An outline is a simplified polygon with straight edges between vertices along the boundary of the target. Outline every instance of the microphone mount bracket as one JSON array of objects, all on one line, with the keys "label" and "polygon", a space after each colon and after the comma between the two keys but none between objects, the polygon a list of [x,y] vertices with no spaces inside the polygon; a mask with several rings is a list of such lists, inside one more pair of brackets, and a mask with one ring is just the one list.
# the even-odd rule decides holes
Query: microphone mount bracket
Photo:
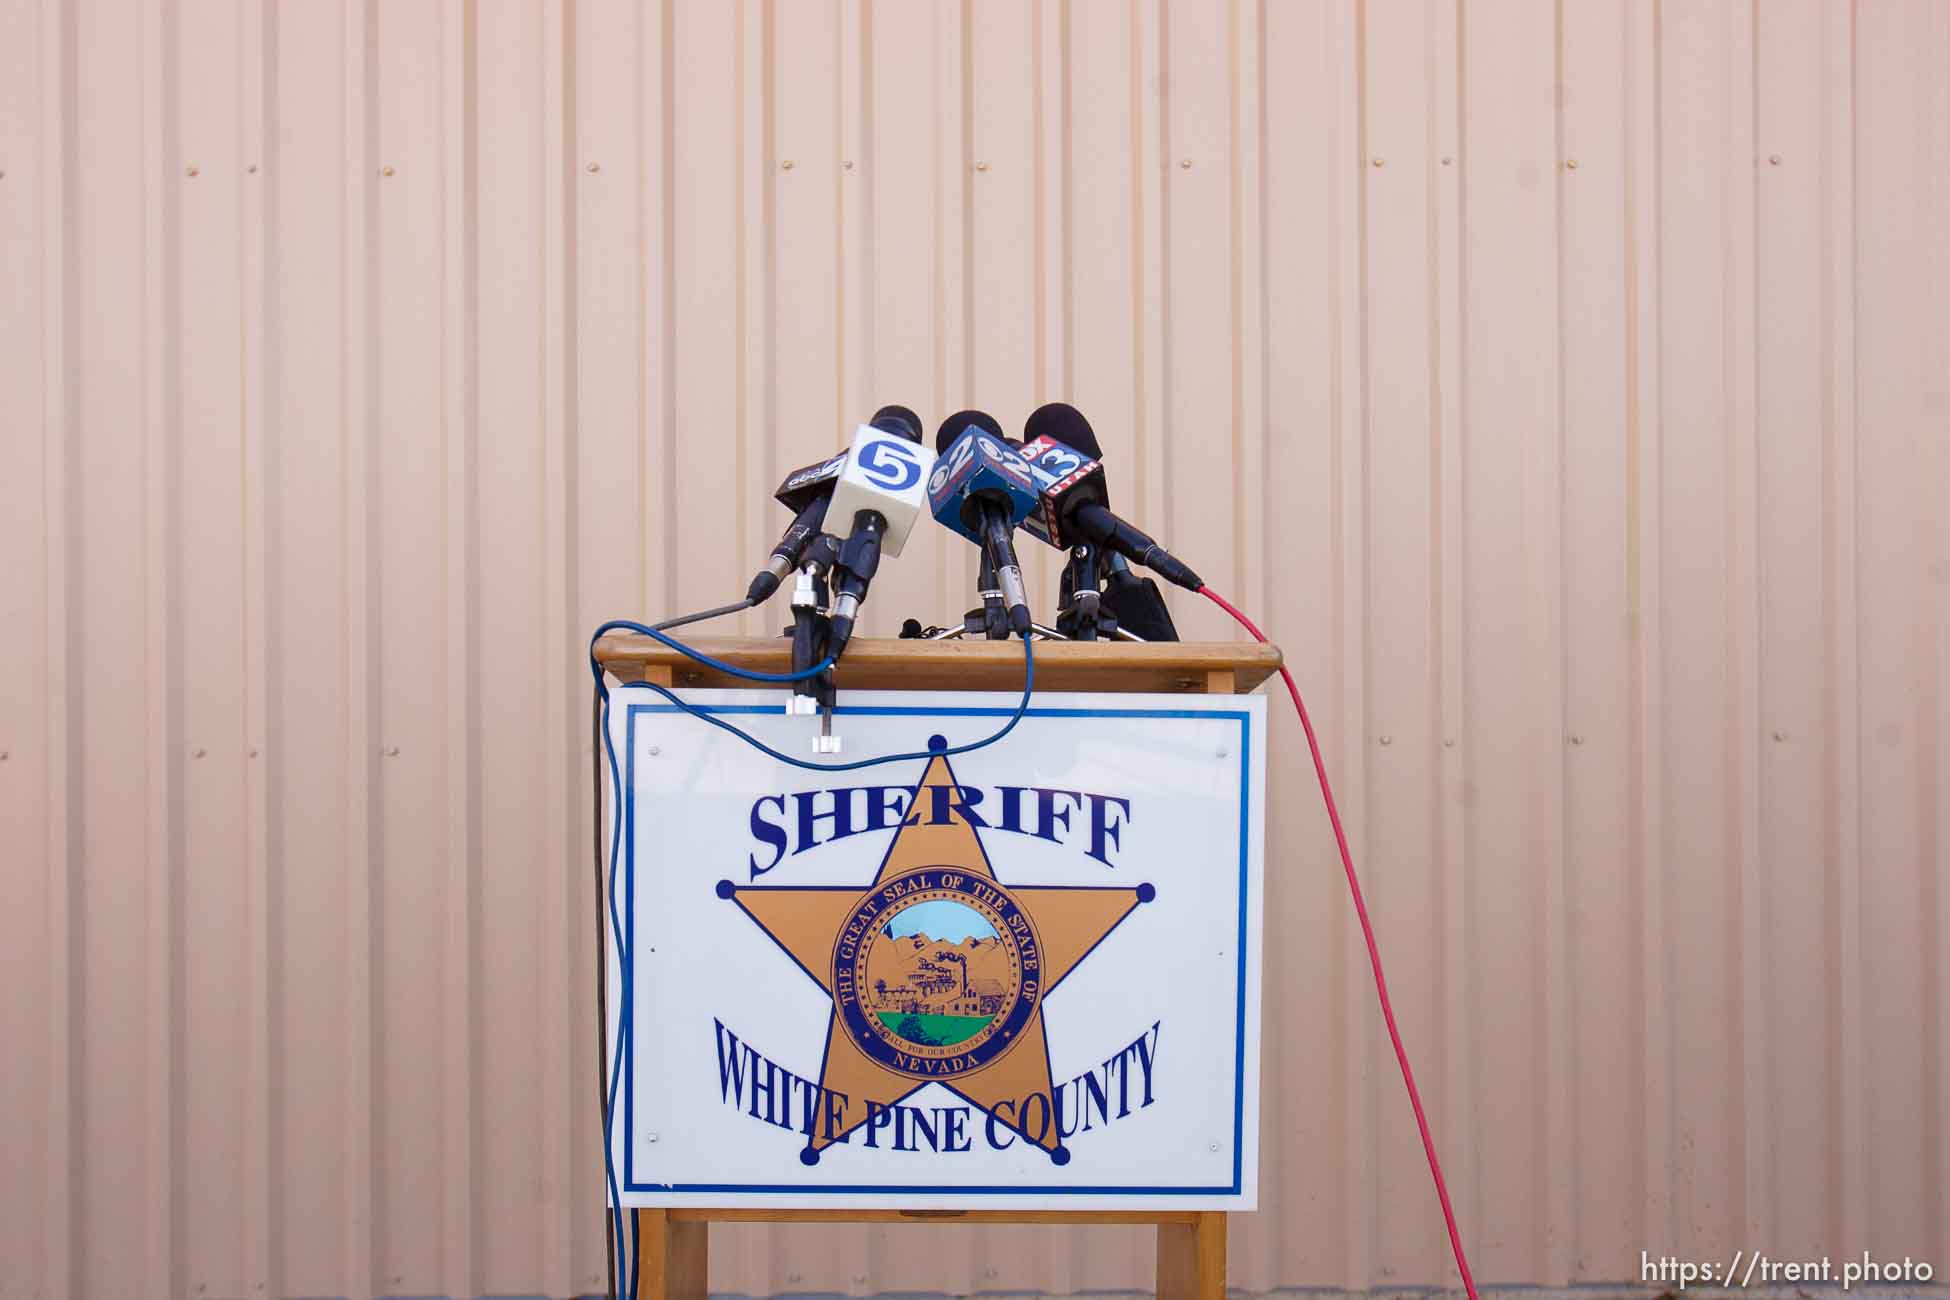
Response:
[{"label": "microphone mount bracket", "polygon": [[1056,625],[1073,639],[1081,641],[1116,638],[1119,630],[1115,613],[1102,605],[1100,589],[1102,574],[1099,566],[1100,554],[1094,546],[1082,542],[1071,548],[1059,596],[1068,598],[1068,604],[1060,610]]},{"label": "microphone mount bracket", "polygon": [[[792,671],[805,672],[827,656],[831,637],[827,574],[836,545],[824,534],[809,549],[808,559],[799,569],[793,586]],[[831,669],[815,677],[794,682],[785,710],[790,714],[824,713],[822,736],[830,739],[830,713],[836,696]]]}]

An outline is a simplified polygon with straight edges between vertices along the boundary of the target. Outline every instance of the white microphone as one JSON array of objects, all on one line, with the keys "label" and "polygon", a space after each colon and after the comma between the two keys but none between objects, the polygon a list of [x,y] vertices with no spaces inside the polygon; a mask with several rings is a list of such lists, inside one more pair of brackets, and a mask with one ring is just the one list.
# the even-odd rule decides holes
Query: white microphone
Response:
[{"label": "white microphone", "polygon": [[844,537],[833,573],[834,601],[830,650],[836,657],[848,640],[882,553],[898,557],[927,500],[926,481],[936,455],[920,443],[920,422],[912,411],[890,405],[877,412],[870,423],[857,428],[826,513],[827,532]]}]

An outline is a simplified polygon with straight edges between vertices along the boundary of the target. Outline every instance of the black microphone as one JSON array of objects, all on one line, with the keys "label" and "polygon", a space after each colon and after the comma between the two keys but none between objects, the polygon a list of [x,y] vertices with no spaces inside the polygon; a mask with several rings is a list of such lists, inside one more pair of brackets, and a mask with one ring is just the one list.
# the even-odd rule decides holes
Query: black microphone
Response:
[{"label": "black microphone", "polygon": [[1037,470],[1042,496],[1039,526],[1029,529],[1046,542],[1064,549],[1087,540],[1150,568],[1174,584],[1196,592],[1204,585],[1198,575],[1152,538],[1110,511],[1100,445],[1088,421],[1076,408],[1064,403],[1050,403],[1031,413],[1024,425],[1026,444],[1022,453]]},{"label": "black microphone", "polygon": [[970,428],[977,429],[999,440],[1008,441],[1007,436],[1001,425],[988,413],[980,410],[968,409],[956,413],[946,418],[937,430],[936,447],[938,455]]},{"label": "black microphone", "polygon": [[[825,518],[836,486],[847,465],[851,449],[790,472],[775,493],[775,499],[795,512],[795,517],[771,553],[766,566],[750,583],[745,600],[752,606],[763,602],[775,592],[783,578],[799,565],[811,541],[823,531]],[[921,443],[921,424],[918,416],[905,407],[889,405],[876,412],[871,425]]]},{"label": "black microphone", "polygon": [[938,522],[982,545],[1002,592],[1012,633],[1027,635],[1032,625],[1025,586],[1011,536],[1016,524],[1028,516],[1036,504],[1033,473],[1020,454],[1006,444],[1000,425],[987,413],[972,410],[957,413],[943,422],[936,435],[936,470],[929,483],[929,505]]},{"label": "black microphone", "polygon": [[829,653],[837,657],[850,639],[858,614],[883,552],[897,557],[925,501],[924,480],[932,462],[921,442],[920,418],[907,408],[893,404],[879,409],[867,426],[858,431],[832,495],[828,513],[851,518],[849,533],[840,547],[832,572],[834,599]]},{"label": "black microphone", "polygon": [[886,432],[895,433],[917,444],[921,443],[923,438],[923,426],[920,417],[911,409],[898,404],[889,404],[880,408],[870,420],[869,424]]},{"label": "black microphone", "polygon": [[749,605],[757,605],[770,597],[785,576],[798,566],[810,542],[821,533],[834,485],[846,463],[847,453],[791,471],[775,494],[775,499],[797,513],[773,549],[766,565],[754,578],[748,587],[746,598]]}]

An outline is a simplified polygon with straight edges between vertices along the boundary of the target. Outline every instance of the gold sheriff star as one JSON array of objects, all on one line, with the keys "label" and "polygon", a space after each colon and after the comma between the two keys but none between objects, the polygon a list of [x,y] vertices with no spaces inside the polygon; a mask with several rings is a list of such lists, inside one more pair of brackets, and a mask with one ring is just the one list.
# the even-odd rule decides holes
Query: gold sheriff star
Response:
[{"label": "gold sheriff star", "polygon": [[930,1083],[940,1083],[1064,1165],[1070,1159],[1058,1133],[1042,1004],[1068,974],[1135,908],[1155,896],[1151,884],[1120,888],[1018,886],[997,880],[947,761],[938,753],[932,757],[878,871],[864,887],[742,887],[721,880],[717,893],[736,902],[833,1001],[820,1077],[821,1103],[801,1160],[815,1165],[821,1151],[869,1123],[888,1124],[896,1104]]}]

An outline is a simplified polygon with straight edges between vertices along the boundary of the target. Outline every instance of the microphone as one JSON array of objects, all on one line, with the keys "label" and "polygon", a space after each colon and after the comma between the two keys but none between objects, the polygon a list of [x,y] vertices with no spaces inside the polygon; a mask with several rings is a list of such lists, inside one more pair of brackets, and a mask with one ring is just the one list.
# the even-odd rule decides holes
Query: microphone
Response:
[{"label": "microphone", "polygon": [[1052,546],[1067,549],[1081,542],[1090,542],[1117,553],[1188,590],[1197,591],[1205,584],[1192,570],[1153,539],[1110,511],[1099,443],[1087,420],[1076,408],[1064,403],[1050,403],[1034,411],[1025,422],[1022,457],[1030,463],[1037,480],[1040,499],[1034,522],[1025,523],[1025,529]]},{"label": "microphone", "polygon": [[[746,597],[748,605],[760,604],[772,595],[786,575],[799,566],[810,543],[822,532],[832,496],[851,449],[790,472],[775,493],[775,499],[795,512],[795,518],[772,551],[765,568],[750,583]],[[905,407],[889,406],[877,411],[874,420],[904,418],[913,431],[910,441],[920,442],[920,419]]]},{"label": "microphone", "polygon": [[980,411],[962,411],[944,421],[936,435],[937,460],[927,490],[929,506],[937,521],[982,547],[1002,591],[1012,632],[1027,636],[1031,621],[1026,590],[1011,536],[1014,528],[1035,510],[1038,498],[1035,478],[1025,458],[1003,441],[1002,429],[990,416]]},{"label": "microphone", "polygon": [[826,515],[848,531],[833,568],[834,599],[829,650],[836,657],[847,643],[882,554],[899,556],[924,503],[926,477],[935,455],[921,444],[920,418],[903,406],[885,406],[857,430],[833,487]]},{"label": "microphone", "polygon": [[795,512],[795,517],[773,549],[766,565],[748,585],[746,600],[749,605],[760,604],[772,595],[784,577],[798,566],[809,544],[821,533],[835,483],[846,461],[846,452],[790,472],[775,493],[775,499]]}]

